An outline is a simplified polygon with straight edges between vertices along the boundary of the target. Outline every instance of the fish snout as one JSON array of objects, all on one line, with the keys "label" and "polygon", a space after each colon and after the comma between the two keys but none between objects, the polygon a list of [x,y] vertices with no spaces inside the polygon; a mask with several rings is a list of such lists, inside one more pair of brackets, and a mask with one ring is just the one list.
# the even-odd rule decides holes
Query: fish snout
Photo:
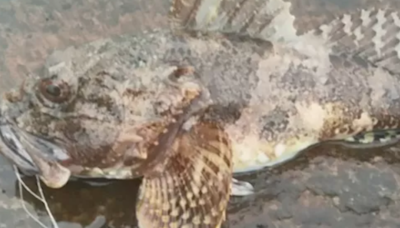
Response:
[{"label": "fish snout", "polygon": [[47,186],[53,188],[59,188],[65,185],[71,176],[71,171],[61,165],[60,162],[69,158],[65,152],[54,144],[41,138],[25,132],[19,129],[1,118],[0,119],[0,153],[6,157],[12,164],[17,166],[23,173],[30,175],[38,175]]}]

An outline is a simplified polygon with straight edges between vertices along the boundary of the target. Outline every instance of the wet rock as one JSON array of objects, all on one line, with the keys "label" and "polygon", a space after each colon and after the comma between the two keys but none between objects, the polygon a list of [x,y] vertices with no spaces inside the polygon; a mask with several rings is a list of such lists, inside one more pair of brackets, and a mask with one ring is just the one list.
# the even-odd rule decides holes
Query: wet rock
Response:
[{"label": "wet rock", "polygon": [[[253,179],[258,183],[259,195],[242,199],[235,198],[231,200],[229,211],[229,221],[230,227],[272,227],[276,228],[293,227],[315,228],[325,227],[350,228],[373,227],[397,227],[400,223],[400,212],[393,208],[398,208],[400,187],[398,183],[400,176],[392,166],[384,161],[374,162],[373,158],[369,161],[359,162],[357,156],[361,151],[354,152],[332,148],[326,148],[321,151],[314,151],[312,156],[304,155],[304,159],[300,158],[274,170],[268,170],[262,174],[242,177]],[[368,151],[374,158],[385,151]],[[348,153],[348,157],[336,157],[336,154]],[[330,154],[334,156],[326,156],[327,150],[338,150]]]}]

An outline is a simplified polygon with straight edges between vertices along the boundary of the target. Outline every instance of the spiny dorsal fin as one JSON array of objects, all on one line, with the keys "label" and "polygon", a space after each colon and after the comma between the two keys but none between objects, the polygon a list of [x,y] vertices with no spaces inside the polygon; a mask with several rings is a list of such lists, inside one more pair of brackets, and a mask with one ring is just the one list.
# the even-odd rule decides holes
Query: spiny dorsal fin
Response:
[{"label": "spiny dorsal fin", "polygon": [[291,3],[280,0],[172,0],[170,12],[170,16],[172,28],[176,30],[183,30],[209,32],[215,32],[241,34],[256,38],[260,38],[270,41],[288,41],[297,37],[295,29],[293,25],[295,17],[290,12]]},{"label": "spiny dorsal fin", "polygon": [[303,35],[298,36],[294,25],[295,17],[290,13],[291,3],[280,0],[172,0],[170,14],[171,24],[174,29],[182,29],[192,31],[215,32],[246,35],[251,37],[258,38],[273,42],[280,42],[293,47],[303,53],[307,54],[315,52],[338,55],[345,54],[351,57],[357,57],[370,62],[374,66],[382,68],[392,73],[400,73],[400,16],[397,11],[385,8],[358,9],[340,16],[330,22],[308,32]]},{"label": "spiny dorsal fin", "polygon": [[137,208],[137,215],[139,222],[139,227],[148,228],[171,228],[175,227],[208,228],[219,228],[225,218],[225,212],[231,191],[232,169],[232,152],[229,139],[222,129],[215,125],[210,123],[199,123],[192,127],[189,131],[182,134],[176,138],[172,146],[167,151],[170,155],[168,162],[161,165],[145,175],[141,188],[141,192]]},{"label": "spiny dorsal fin", "polygon": [[400,16],[398,12],[393,10],[372,8],[373,9],[362,9],[340,16],[327,24],[323,25],[316,29],[309,32],[303,36],[304,40],[310,40],[311,37],[318,37],[324,40],[324,45],[329,48],[332,54],[339,55],[344,54],[351,57],[359,57],[370,62],[373,65],[387,70],[392,73],[400,74]]}]

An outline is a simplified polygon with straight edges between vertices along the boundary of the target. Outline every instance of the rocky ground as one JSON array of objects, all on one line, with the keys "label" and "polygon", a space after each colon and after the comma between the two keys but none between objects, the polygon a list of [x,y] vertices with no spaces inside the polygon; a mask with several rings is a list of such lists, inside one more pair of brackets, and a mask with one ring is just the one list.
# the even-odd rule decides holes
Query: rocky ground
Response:
[{"label": "rocky ground", "polygon": [[[239,177],[251,181],[256,187],[257,195],[241,198],[232,198],[228,213],[228,221],[225,227],[267,228],[286,228],[291,227],[314,228],[355,228],[368,227],[391,228],[400,227],[400,152],[381,150],[351,151],[340,148],[317,148],[305,154],[294,161],[280,167],[255,174]],[[0,0],[0,92],[21,82],[28,72],[39,69],[48,54],[53,50],[113,35],[138,31],[149,28],[167,26],[165,16],[168,9],[168,0],[116,0],[112,1],[100,0]],[[61,227],[134,227],[135,221],[134,210],[138,181],[120,181],[99,187],[73,181],[61,190],[44,189],[52,211]],[[293,4],[293,14],[297,16],[296,26],[303,31],[323,23],[343,12],[353,10],[361,6],[383,5],[393,7],[399,7],[395,0],[378,1],[366,0],[311,0],[306,3],[301,0],[291,0]],[[20,202],[15,177],[7,161],[0,157],[0,227],[38,227],[25,213]],[[31,196],[24,194],[28,209],[48,221],[43,206]],[[25,180],[29,186],[35,187],[35,179],[29,178]]]}]

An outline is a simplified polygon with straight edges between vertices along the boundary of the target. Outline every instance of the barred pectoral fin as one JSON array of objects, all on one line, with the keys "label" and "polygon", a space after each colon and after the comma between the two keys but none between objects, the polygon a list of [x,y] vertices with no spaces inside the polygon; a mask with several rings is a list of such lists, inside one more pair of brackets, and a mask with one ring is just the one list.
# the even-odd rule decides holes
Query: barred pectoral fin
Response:
[{"label": "barred pectoral fin", "polygon": [[296,35],[296,31],[293,25],[295,17],[290,12],[291,2],[280,0],[186,0],[172,0],[170,14],[170,22],[173,29],[180,30],[191,30],[207,32],[214,31],[233,34],[240,34],[256,38],[261,38],[270,41],[284,41],[292,38]]},{"label": "barred pectoral fin", "polygon": [[212,228],[219,227],[225,218],[225,212],[231,191],[232,169],[232,152],[229,140],[223,132],[216,125],[203,123],[195,126],[188,132],[181,134],[175,141],[167,153],[171,153],[167,163],[155,169],[159,170],[145,174],[141,189],[137,210],[137,215],[139,222],[139,227],[148,228],[178,227],[182,228],[187,227],[195,228],[197,227]]}]

